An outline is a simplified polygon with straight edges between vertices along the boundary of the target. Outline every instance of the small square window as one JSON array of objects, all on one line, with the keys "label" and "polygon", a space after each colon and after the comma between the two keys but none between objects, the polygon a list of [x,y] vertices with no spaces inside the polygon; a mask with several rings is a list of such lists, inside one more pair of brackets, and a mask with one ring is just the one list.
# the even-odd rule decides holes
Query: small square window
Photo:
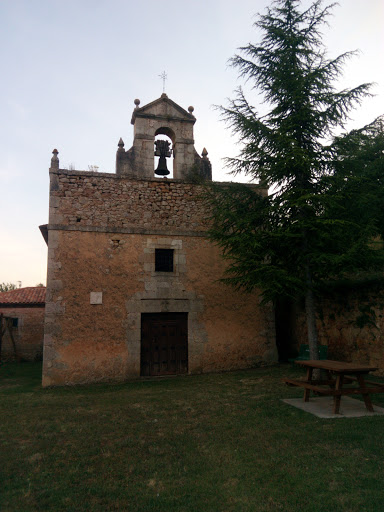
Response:
[{"label": "small square window", "polygon": [[173,272],[173,257],[174,249],[155,249],[155,272]]},{"label": "small square window", "polygon": [[18,326],[18,318],[12,318],[12,326],[13,328],[17,328]]}]

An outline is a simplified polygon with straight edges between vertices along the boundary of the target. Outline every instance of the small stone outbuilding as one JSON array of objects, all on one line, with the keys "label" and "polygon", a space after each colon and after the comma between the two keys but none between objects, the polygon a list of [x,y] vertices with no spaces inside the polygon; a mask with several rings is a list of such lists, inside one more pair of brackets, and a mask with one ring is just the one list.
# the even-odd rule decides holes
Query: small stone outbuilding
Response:
[{"label": "small stone outbuilding", "polygon": [[44,330],[45,303],[46,287],[24,287],[0,293],[0,315],[3,317],[1,322],[3,333],[1,347],[1,360],[12,360],[37,361],[42,359]]},{"label": "small stone outbuilding", "polygon": [[[49,225],[42,231],[47,235],[48,250],[47,298],[45,324],[43,386],[73,384],[101,381],[121,381],[142,376],[194,373],[237,369],[275,362],[277,358],[273,308],[261,306],[258,293],[248,294],[234,291],[220,282],[226,265],[218,248],[207,239],[208,224],[206,206],[201,197],[201,180],[212,180],[212,170],[206,149],[200,157],[194,148],[193,128],[196,121],[193,106],[185,110],[163,94],[160,98],[140,108],[136,99],[132,119],[134,130],[133,146],[126,152],[122,138],[118,144],[115,173],[107,173],[59,169],[58,151],[54,150],[50,170],[50,198]],[[173,159],[173,177],[167,178],[166,159]]]}]

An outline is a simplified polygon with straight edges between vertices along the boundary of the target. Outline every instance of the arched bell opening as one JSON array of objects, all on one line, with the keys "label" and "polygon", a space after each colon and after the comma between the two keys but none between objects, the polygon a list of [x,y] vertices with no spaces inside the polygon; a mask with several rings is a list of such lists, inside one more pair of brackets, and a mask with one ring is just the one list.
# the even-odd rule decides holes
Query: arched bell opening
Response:
[{"label": "arched bell opening", "polygon": [[170,128],[162,127],[155,131],[154,160],[154,169],[155,177],[162,177],[173,178],[174,170],[174,148],[175,134]]}]

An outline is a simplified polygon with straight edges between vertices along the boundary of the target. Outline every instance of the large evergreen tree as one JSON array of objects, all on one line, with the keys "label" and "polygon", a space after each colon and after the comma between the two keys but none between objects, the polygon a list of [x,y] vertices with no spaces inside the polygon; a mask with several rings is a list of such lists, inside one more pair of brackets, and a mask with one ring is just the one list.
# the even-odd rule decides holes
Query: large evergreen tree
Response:
[{"label": "large evergreen tree", "polygon": [[[261,43],[244,46],[231,62],[270,106],[270,112],[262,117],[247,99],[241,87],[228,107],[220,107],[223,116],[240,140],[241,150],[238,157],[226,159],[233,174],[242,173],[259,180],[260,186],[269,187],[270,195],[261,197],[258,187],[236,185],[216,187],[210,197],[213,209],[211,237],[222,247],[229,262],[226,281],[234,286],[251,290],[256,287],[261,289],[265,301],[276,301],[280,296],[304,297],[311,359],[318,359],[315,307],[317,288],[322,281],[378,264],[380,252],[371,241],[377,233],[378,222],[369,222],[364,225],[353,214],[347,199],[353,188],[345,185],[350,173],[354,174],[350,150],[353,145],[353,136],[340,137],[333,143],[334,131],[343,128],[350,109],[369,94],[370,84],[363,84],[355,88],[338,91],[333,84],[342,71],[343,65],[354,52],[345,53],[332,60],[327,59],[320,30],[334,5],[323,8],[321,0],[317,0],[307,10],[301,11],[299,0],[276,0],[264,15],[259,16],[256,26],[263,34]],[[368,131],[354,134],[361,142]]]}]

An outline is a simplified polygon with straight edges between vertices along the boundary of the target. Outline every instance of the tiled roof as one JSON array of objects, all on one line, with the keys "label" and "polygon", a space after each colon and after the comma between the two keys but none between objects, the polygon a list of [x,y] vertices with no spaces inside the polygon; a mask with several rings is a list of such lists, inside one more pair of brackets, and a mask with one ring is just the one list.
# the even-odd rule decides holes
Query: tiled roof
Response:
[{"label": "tiled roof", "polygon": [[0,305],[5,304],[45,304],[46,287],[26,287],[12,290],[5,292],[0,292]]}]

